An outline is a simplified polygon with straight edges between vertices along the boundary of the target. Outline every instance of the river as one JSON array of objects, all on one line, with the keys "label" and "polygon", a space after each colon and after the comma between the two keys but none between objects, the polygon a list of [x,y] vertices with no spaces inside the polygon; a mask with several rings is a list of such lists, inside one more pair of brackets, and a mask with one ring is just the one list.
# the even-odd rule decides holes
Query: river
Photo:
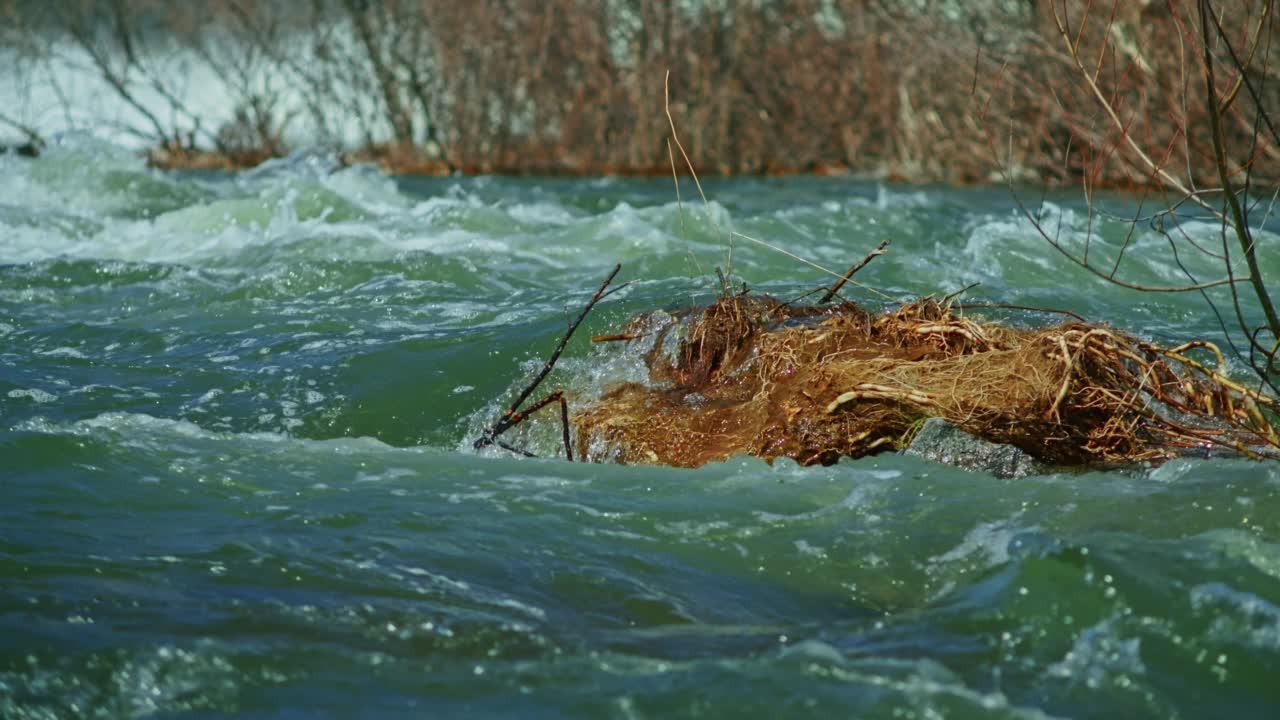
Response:
[{"label": "river", "polygon": [[[638,370],[616,344],[591,346],[585,336],[613,331],[632,314],[711,298],[715,265],[728,265],[727,227],[833,269],[846,268],[883,239],[892,245],[855,278],[897,300],[967,287],[970,300],[1063,308],[1166,343],[1223,333],[1198,295],[1145,295],[1117,288],[1070,266],[1036,234],[1005,189],[912,188],[830,177],[709,181],[707,207],[688,184],[678,205],[669,179],[395,178],[305,154],[237,175],[150,172],[129,152],[88,138],[70,138],[37,159],[0,157],[0,718],[139,717],[804,717],[1274,717],[1280,688],[1280,466],[1217,457],[1179,459],[1148,471],[1059,473],[1007,481],[891,453],[824,468],[740,458],[694,470],[573,463],[470,450],[471,442],[531,376],[615,261],[627,286],[598,305],[547,383],[584,395]],[[733,280],[781,295],[824,284],[826,275],[778,252],[738,239],[731,254]],[[1112,253],[1126,238],[1123,218],[1088,218],[1077,198],[1050,196],[1039,212],[1065,241]],[[1136,278],[1176,283],[1181,276],[1156,235],[1135,235]],[[997,317],[1026,326],[1056,321],[1052,315],[1005,311]],[[557,437],[534,429],[525,442],[550,457]],[[881,297],[854,287],[848,297],[875,306]]]}]

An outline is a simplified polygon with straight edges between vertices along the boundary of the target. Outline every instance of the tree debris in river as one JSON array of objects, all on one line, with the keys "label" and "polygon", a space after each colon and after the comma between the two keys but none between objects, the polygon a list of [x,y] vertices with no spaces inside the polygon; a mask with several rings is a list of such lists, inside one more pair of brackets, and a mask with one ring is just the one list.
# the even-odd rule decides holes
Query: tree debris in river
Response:
[{"label": "tree debris in river", "polygon": [[[1165,349],[1108,327],[1073,322],[1038,330],[1022,330],[965,316],[948,302],[925,298],[879,315],[847,302],[835,307],[791,306],[766,297],[723,297],[678,319],[665,314],[640,316],[627,323],[628,351],[644,353],[650,382],[620,384],[574,415],[579,455],[591,459],[693,466],[739,454],[825,464],[907,446],[925,420],[936,416],[984,440],[1014,445],[1041,461],[1059,466],[1157,461],[1209,447],[1225,447],[1249,456],[1274,455],[1280,441],[1263,408],[1274,409],[1276,401],[1229,379],[1220,351],[1205,341]],[[1197,349],[1214,356],[1216,370],[1189,355]]]},{"label": "tree debris in river", "polygon": [[[694,467],[744,453],[767,459],[787,457],[807,466],[906,448],[925,421],[935,416],[983,440],[1015,446],[1041,462],[1056,466],[1085,466],[1162,460],[1220,448],[1251,457],[1280,457],[1280,439],[1273,424],[1277,401],[1230,378],[1221,351],[1206,340],[1165,348],[1109,327],[1073,320],[1046,329],[1020,329],[967,316],[951,299],[925,298],[876,314],[854,303],[795,305],[763,295],[725,294],[709,305],[672,314],[660,311],[635,316],[616,333],[592,339],[624,343],[623,351],[642,355],[648,381],[619,383],[570,415],[579,459]],[[518,402],[476,444],[481,448],[524,417]],[[525,400],[553,365],[576,322],[539,378],[520,395]],[[583,313],[589,311],[605,289],[603,284]]]}]

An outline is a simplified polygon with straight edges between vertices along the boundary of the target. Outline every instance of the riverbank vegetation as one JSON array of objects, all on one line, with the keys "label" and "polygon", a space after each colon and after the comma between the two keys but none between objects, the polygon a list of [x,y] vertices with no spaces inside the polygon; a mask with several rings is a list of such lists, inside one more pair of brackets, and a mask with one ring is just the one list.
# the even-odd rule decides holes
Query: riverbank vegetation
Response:
[{"label": "riverbank vegetation", "polygon": [[[66,87],[68,68],[92,78],[123,110],[110,122],[148,148],[156,165],[244,167],[304,147],[330,147],[352,162],[372,161],[399,172],[658,174],[667,172],[666,123],[661,114],[663,71],[672,68],[671,105],[686,127],[690,160],[706,174],[854,172],[895,179],[957,183],[1001,181],[1006,173],[1020,181],[1121,186],[1150,184],[1150,171],[1134,165],[1122,145],[1132,140],[1151,158],[1166,158],[1173,146],[1205,158],[1212,152],[1206,108],[1181,102],[1197,48],[1193,2],[1056,3],[852,0],[794,0],[754,3],[552,0],[541,1],[323,0],[304,4],[270,0],[222,0],[197,6],[144,0],[26,2],[6,0],[0,42],[19,58],[20,86],[45,101],[0,116],[15,144],[39,144],[51,123],[90,125],[103,118]],[[1276,64],[1260,62],[1259,50],[1280,38],[1280,29],[1257,0],[1224,0],[1214,10],[1263,105],[1280,103]],[[1269,137],[1253,146],[1254,124],[1240,76],[1220,78],[1237,99],[1219,130],[1257,177],[1280,178],[1280,152]],[[1099,92],[1121,113],[1122,130],[1114,129],[1096,102]],[[1071,41],[1065,47],[1057,18],[1067,18]],[[1095,83],[1079,82],[1082,62]]]}]

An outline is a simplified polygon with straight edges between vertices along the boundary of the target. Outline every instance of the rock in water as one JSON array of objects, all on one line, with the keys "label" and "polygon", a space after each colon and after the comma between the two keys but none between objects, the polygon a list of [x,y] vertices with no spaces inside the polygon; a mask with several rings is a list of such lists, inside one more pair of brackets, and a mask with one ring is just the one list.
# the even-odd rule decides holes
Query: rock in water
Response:
[{"label": "rock in water", "polygon": [[1019,478],[1048,471],[1048,467],[1014,445],[990,442],[966,432],[941,418],[935,417],[927,419],[903,453],[964,469],[988,473],[1000,478]]}]

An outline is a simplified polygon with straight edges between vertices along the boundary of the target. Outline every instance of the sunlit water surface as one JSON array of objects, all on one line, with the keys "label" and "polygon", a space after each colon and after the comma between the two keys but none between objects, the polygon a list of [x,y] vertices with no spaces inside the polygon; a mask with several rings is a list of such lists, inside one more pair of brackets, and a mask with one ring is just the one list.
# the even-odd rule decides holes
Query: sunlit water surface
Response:
[{"label": "sunlit water surface", "polygon": [[[709,182],[710,206],[676,203],[669,180],[392,179],[368,169],[335,170],[324,157],[300,157],[234,176],[150,173],[128,154],[90,140],[71,140],[37,160],[0,158],[0,718],[165,716],[572,717],[1275,717],[1280,684],[1280,467],[1220,458],[1177,460],[1153,471],[1048,475],[1008,481],[890,454],[820,469],[742,458],[696,470],[590,465],[470,451],[470,442],[533,373],[613,262],[631,284],[599,305],[547,384],[586,396],[639,370],[620,348],[586,343],[639,311],[706,300],[730,228],[832,268],[844,268],[884,238],[892,249],[856,277],[896,300],[977,284],[970,300],[1066,308],[1166,343],[1223,332],[1196,295],[1142,295],[1118,289],[1067,265],[1036,233],[1005,190],[887,187],[837,178]],[[782,296],[826,282],[820,271],[741,239],[732,252],[733,280]],[[1038,211],[1066,243],[1114,254],[1127,227],[1058,196]],[[1134,279],[1168,283],[1185,279],[1155,235],[1136,235]],[[519,440],[545,456],[555,452],[555,433],[544,426]],[[1003,312],[999,317],[1022,325],[1055,322],[1051,315]],[[876,308],[881,297],[856,287],[848,295]],[[1193,272],[1211,277],[1212,265],[1184,256]]]}]

